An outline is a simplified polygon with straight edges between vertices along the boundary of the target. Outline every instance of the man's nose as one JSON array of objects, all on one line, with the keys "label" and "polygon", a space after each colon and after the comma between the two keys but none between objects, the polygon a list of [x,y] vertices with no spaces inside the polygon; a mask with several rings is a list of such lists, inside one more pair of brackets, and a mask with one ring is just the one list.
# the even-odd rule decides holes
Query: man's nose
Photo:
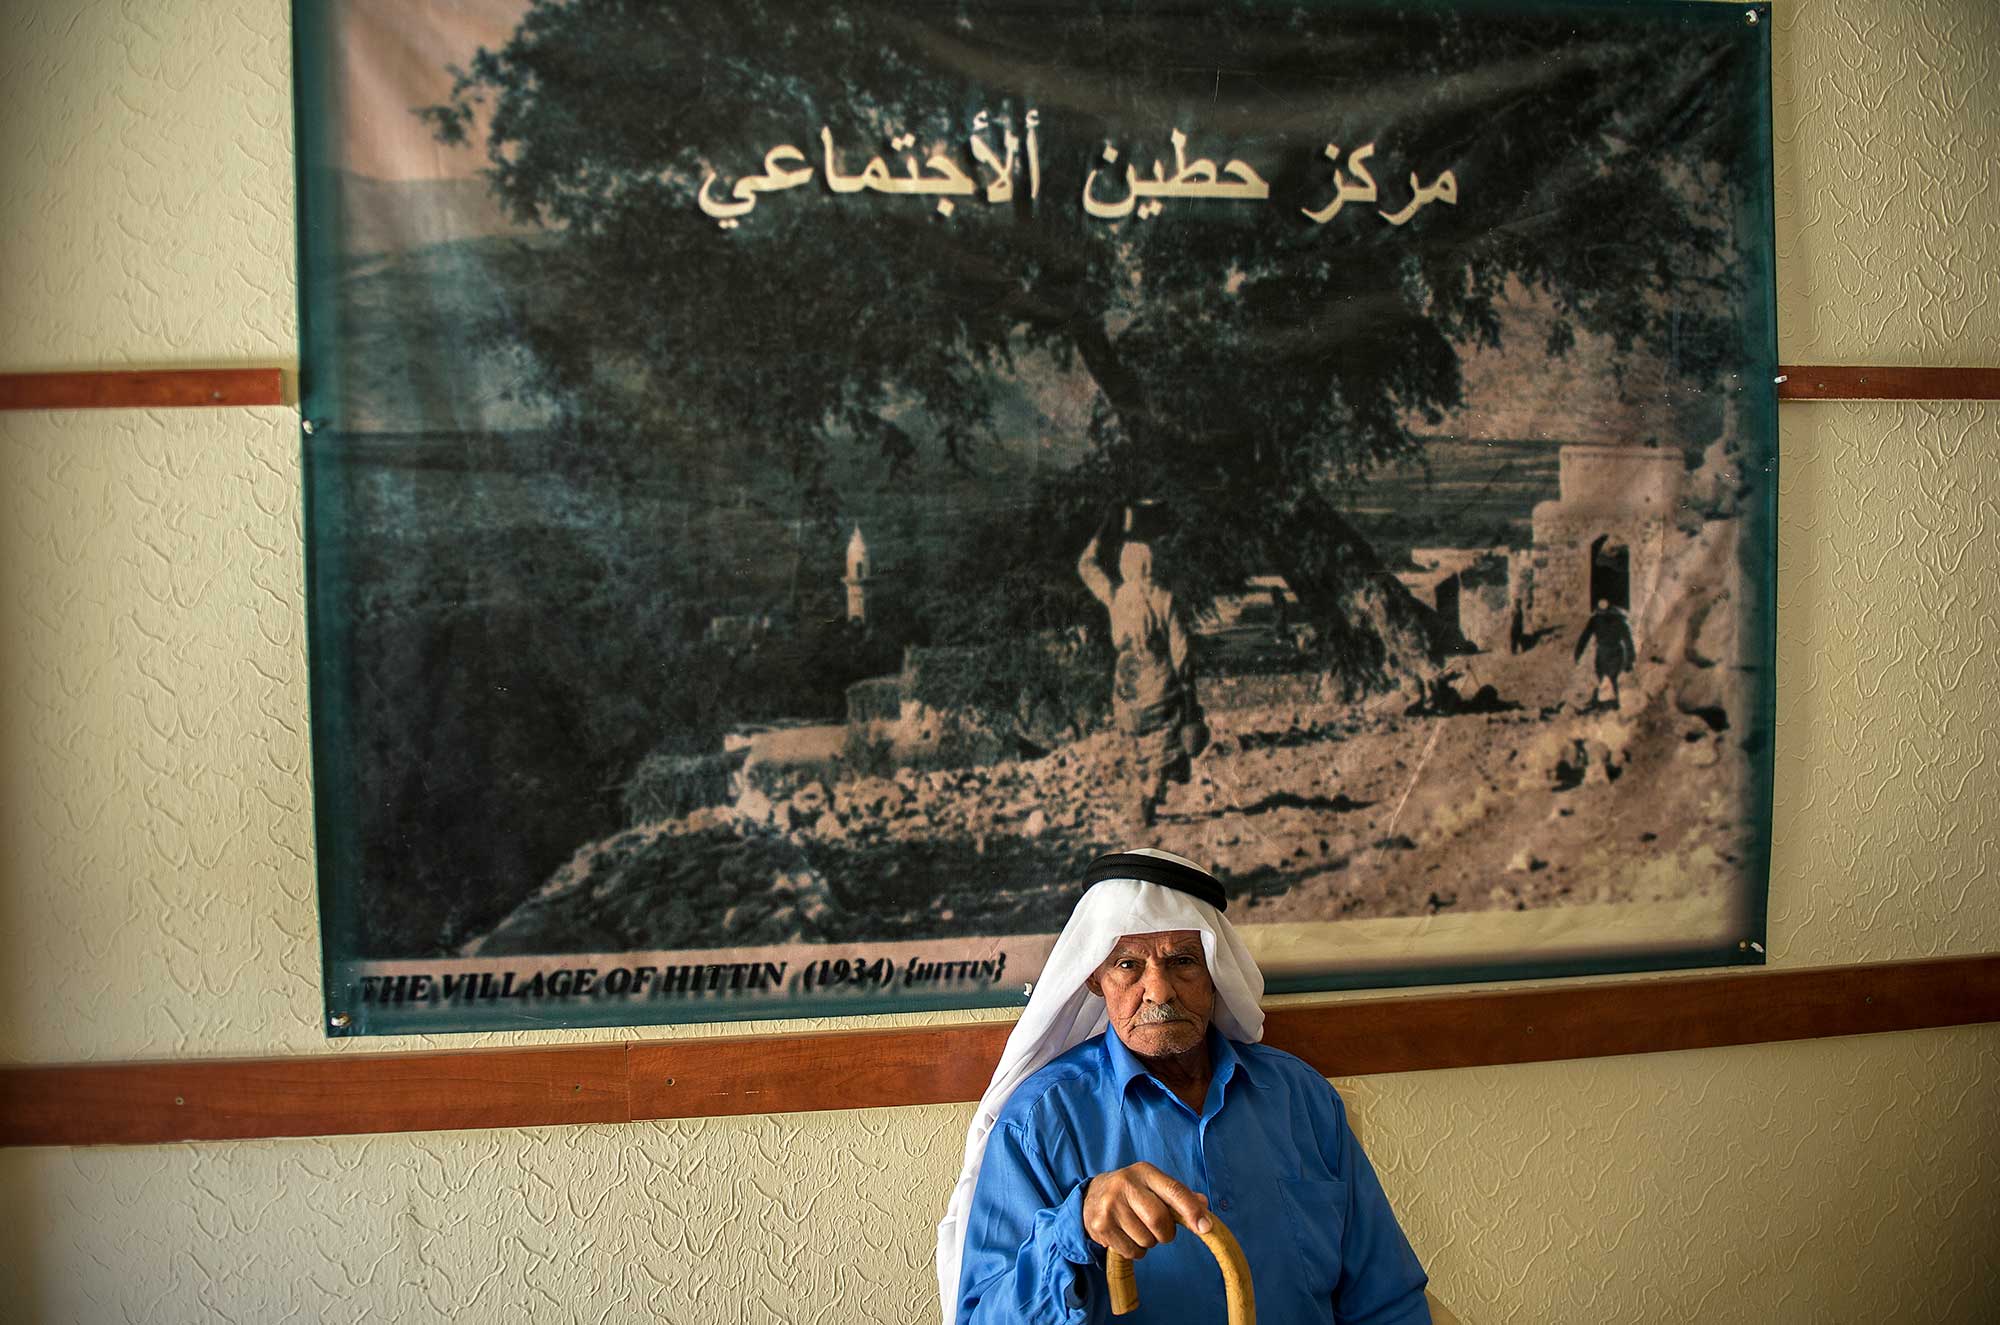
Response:
[{"label": "man's nose", "polygon": [[1146,968],[1142,983],[1142,989],[1148,1001],[1154,1003],[1163,1003],[1171,1001],[1173,994],[1172,986],[1163,965],[1150,962]]}]

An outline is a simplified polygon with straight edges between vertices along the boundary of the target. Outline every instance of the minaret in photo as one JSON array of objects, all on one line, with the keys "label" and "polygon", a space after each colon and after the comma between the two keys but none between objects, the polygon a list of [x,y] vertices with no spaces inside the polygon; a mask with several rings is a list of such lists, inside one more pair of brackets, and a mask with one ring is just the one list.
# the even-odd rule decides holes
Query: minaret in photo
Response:
[{"label": "minaret in photo", "polygon": [[847,616],[850,621],[865,624],[867,583],[871,577],[871,562],[866,542],[860,529],[856,525],[847,548],[845,584],[847,591]]}]

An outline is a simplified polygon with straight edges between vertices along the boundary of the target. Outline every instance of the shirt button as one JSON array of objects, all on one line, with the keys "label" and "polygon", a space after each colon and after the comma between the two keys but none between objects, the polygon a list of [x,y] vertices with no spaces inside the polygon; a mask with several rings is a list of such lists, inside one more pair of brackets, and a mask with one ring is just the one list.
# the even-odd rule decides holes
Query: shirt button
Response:
[{"label": "shirt button", "polygon": [[1216,1202],[1216,1208],[1223,1211],[1228,1211],[1231,1207],[1231,1201],[1225,1197]]}]

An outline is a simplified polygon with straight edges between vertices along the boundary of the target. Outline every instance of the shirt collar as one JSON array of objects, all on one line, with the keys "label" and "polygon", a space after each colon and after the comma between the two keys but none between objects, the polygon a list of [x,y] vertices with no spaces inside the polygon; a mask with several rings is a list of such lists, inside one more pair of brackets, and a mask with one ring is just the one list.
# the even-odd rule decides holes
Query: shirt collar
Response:
[{"label": "shirt collar", "polygon": [[[1254,1086],[1259,1085],[1245,1058],[1238,1053],[1233,1043],[1212,1024],[1206,1034],[1212,1063],[1212,1091],[1218,1086],[1224,1087],[1239,1074],[1245,1082]],[[1114,1029],[1107,1027],[1104,1033],[1107,1055],[1107,1069],[1121,1096],[1140,1077],[1152,1078],[1144,1065],[1125,1045]]]}]

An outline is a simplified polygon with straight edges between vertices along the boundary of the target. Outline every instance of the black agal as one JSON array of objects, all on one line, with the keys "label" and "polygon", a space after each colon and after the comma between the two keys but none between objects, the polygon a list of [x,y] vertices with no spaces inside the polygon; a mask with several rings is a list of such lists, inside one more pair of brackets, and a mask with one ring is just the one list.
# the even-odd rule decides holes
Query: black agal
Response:
[{"label": "black agal", "polygon": [[1180,891],[1221,910],[1226,910],[1227,898],[1218,880],[1204,870],[1156,855],[1131,852],[1120,852],[1103,856],[1092,862],[1085,872],[1083,885],[1086,889],[1098,882],[1113,879],[1134,879],[1153,883]]}]

